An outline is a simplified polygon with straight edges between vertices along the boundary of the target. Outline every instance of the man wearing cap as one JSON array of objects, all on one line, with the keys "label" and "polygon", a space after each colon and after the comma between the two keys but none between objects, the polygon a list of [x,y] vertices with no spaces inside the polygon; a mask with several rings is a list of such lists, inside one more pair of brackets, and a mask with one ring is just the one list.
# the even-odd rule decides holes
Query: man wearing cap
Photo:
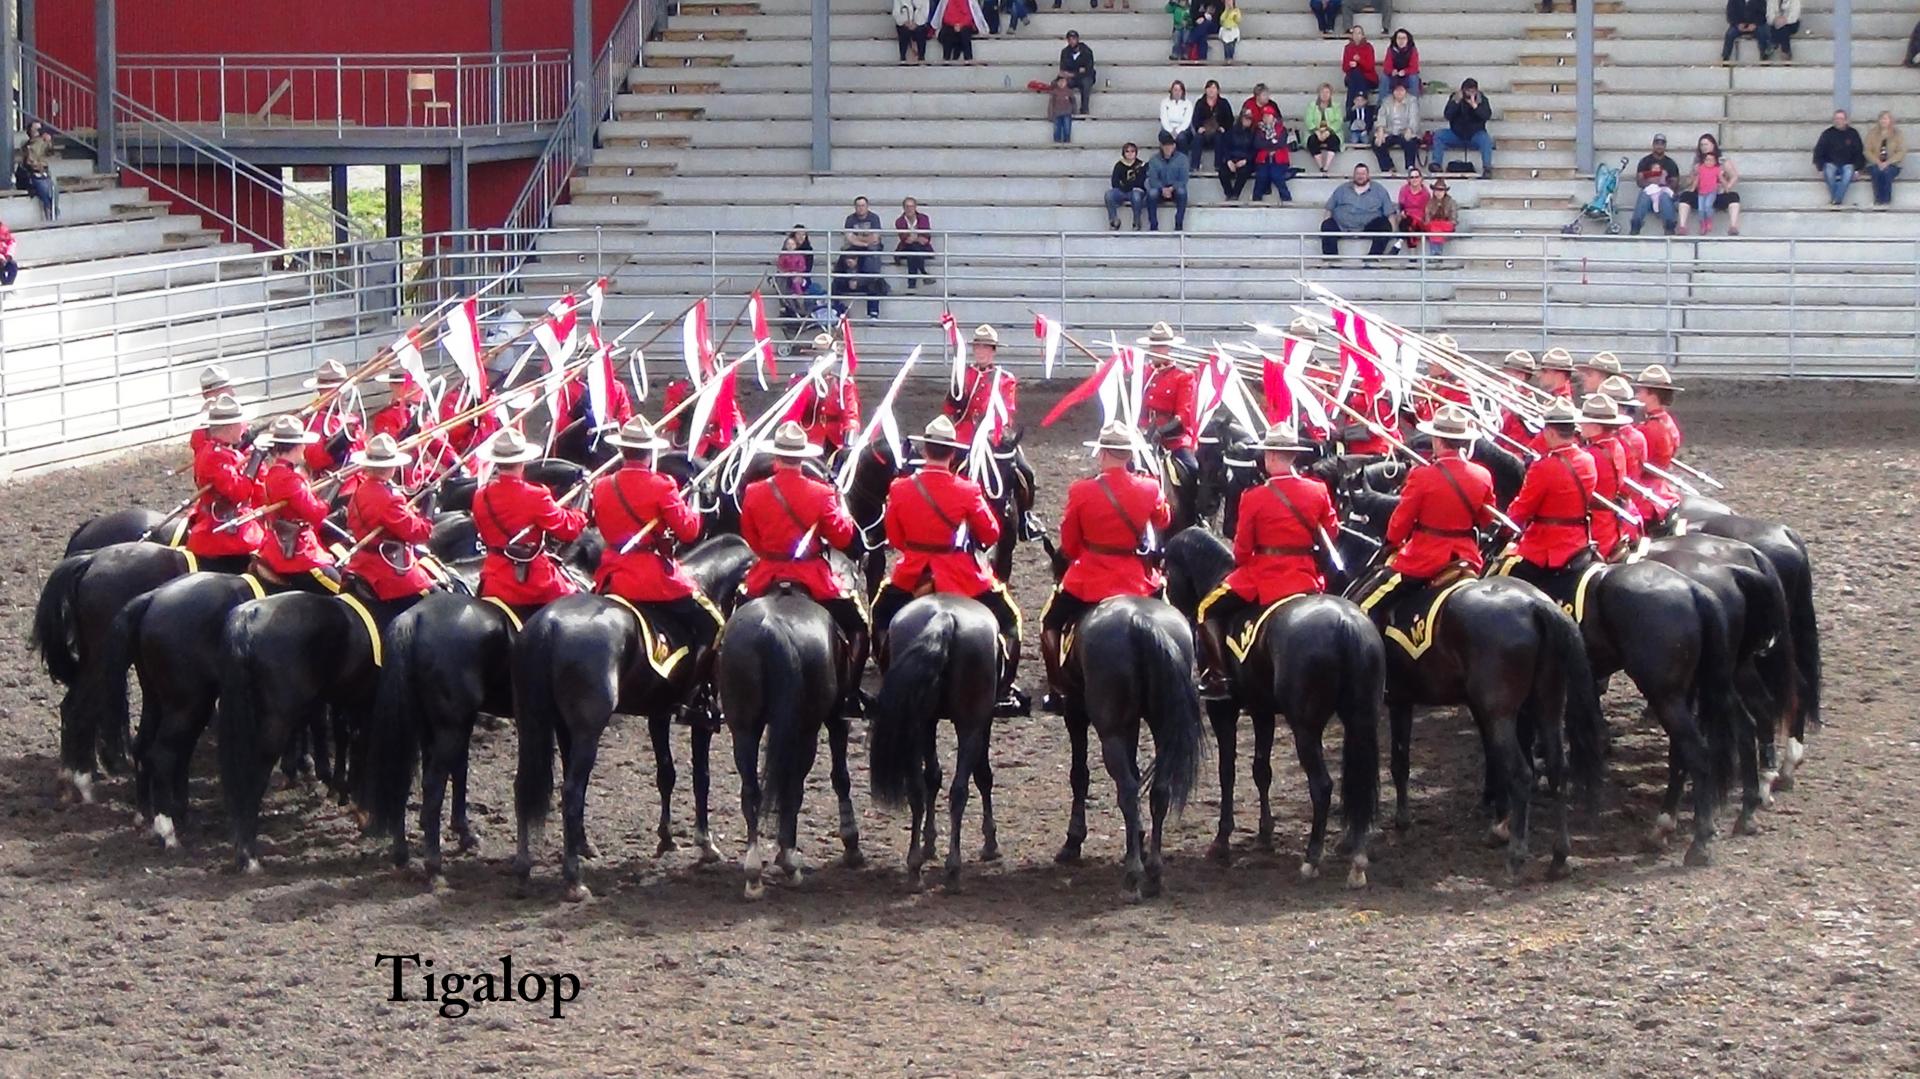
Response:
[{"label": "man wearing cap", "polygon": [[[1644,405],[1645,417],[1637,426],[1646,439],[1646,464],[1671,474],[1682,443],[1681,431],[1669,408],[1678,389],[1664,365],[1653,364],[1644,369],[1632,383],[1637,399]],[[1648,524],[1662,520],[1678,505],[1681,495],[1670,481],[1649,471],[1645,483],[1655,494],[1649,499]]]},{"label": "man wearing cap", "polygon": [[1235,568],[1199,605],[1196,614],[1202,630],[1202,695],[1215,700],[1231,696],[1226,677],[1226,633],[1236,617],[1257,604],[1262,609],[1295,594],[1325,592],[1326,584],[1318,559],[1339,532],[1338,519],[1325,483],[1296,471],[1297,454],[1309,450],[1286,427],[1272,426],[1257,447],[1263,454],[1268,480],[1242,495],[1233,543]]},{"label": "man wearing cap", "polygon": [[[568,380],[561,388],[555,402],[555,422],[559,430],[554,439],[556,455],[575,460],[584,459],[595,428],[623,425],[634,416],[634,407],[623,379],[616,377],[607,380],[607,416],[589,416],[591,397],[585,374]],[[566,447],[566,452],[559,451],[562,446]]]},{"label": "man wearing cap", "polygon": [[[1015,374],[997,365],[999,337],[994,327],[983,324],[975,329],[971,338],[969,364],[960,396],[947,396],[942,413],[953,422],[956,439],[965,447],[971,448],[980,424],[993,420],[989,444],[998,448],[1016,425],[1018,401],[1018,381]],[[1036,488],[1035,475],[1022,447],[1015,446],[1011,462],[1016,479],[1015,500],[1021,514],[1021,539],[1037,538],[1042,531],[1032,510]],[[1003,415],[995,411],[992,403],[996,392],[1004,409]],[[967,456],[964,449],[955,459],[956,464]]]},{"label": "man wearing cap", "polygon": [[1150,537],[1163,533],[1171,522],[1171,510],[1158,483],[1149,477],[1133,474],[1127,469],[1141,441],[1139,433],[1124,421],[1106,424],[1096,441],[1084,443],[1097,451],[1099,475],[1074,482],[1069,491],[1061,522],[1059,551],[1070,563],[1042,614],[1041,646],[1050,685],[1054,688],[1047,701],[1050,710],[1058,710],[1060,644],[1064,632],[1100,601],[1115,596],[1156,594],[1165,584],[1146,554]]},{"label": "man wearing cap", "polygon": [[198,495],[189,522],[184,547],[197,558],[202,571],[244,573],[264,539],[264,528],[257,518],[233,527],[224,526],[260,505],[261,488],[255,476],[259,463],[257,459],[250,461],[239,446],[253,411],[223,392],[209,401],[198,422],[207,435],[195,455],[193,473]]},{"label": "man wearing cap", "polygon": [[740,533],[757,557],[742,583],[742,598],[758,598],[783,581],[795,584],[828,610],[848,642],[848,665],[843,674],[850,709],[858,702],[858,679],[864,667],[869,642],[867,620],[856,593],[826,558],[826,549],[848,549],[859,533],[835,486],[813,478],[801,470],[801,462],[821,456],[820,448],[810,443],[802,426],[792,421],[781,422],[765,451],[773,457],[773,474],[748,485],[740,500]]},{"label": "man wearing cap", "polygon": [[1194,372],[1175,366],[1170,349],[1184,343],[1184,338],[1175,335],[1167,322],[1154,323],[1147,336],[1137,339],[1137,343],[1146,347],[1149,369],[1141,395],[1146,437],[1162,450],[1174,468],[1176,484],[1192,484],[1199,465],[1195,453],[1196,392]]},{"label": "man wearing cap", "polygon": [[415,556],[415,546],[430,539],[432,526],[394,486],[395,473],[413,460],[389,434],[374,435],[364,449],[353,454],[350,461],[361,468],[360,479],[346,510],[346,528],[355,538],[355,548],[345,568],[373,596],[368,608],[382,628],[433,588],[434,581]]},{"label": "man wearing cap", "polygon": [[1512,558],[1501,570],[1505,574],[1533,584],[1552,595],[1554,579],[1583,571],[1593,558],[1590,506],[1597,479],[1593,458],[1577,443],[1580,414],[1566,401],[1556,400],[1546,409],[1541,437],[1545,452],[1529,466],[1520,491],[1508,509],[1508,515],[1521,530]]},{"label": "man wearing cap", "polygon": [[1637,235],[1649,214],[1659,217],[1667,235],[1673,235],[1677,220],[1677,207],[1674,192],[1680,187],[1682,174],[1679,165],[1667,154],[1667,140],[1665,134],[1654,134],[1649,153],[1641,158],[1635,168],[1637,195],[1631,217],[1631,231]]},{"label": "man wearing cap", "polygon": [[1001,712],[1024,715],[1028,703],[1014,686],[1020,651],[1021,617],[1005,587],[973,552],[992,547],[1000,537],[1000,526],[978,485],[953,473],[953,464],[964,447],[951,420],[942,415],[930,422],[919,440],[923,462],[917,474],[895,477],[890,486],[884,520],[886,540],[899,556],[889,579],[877,591],[872,606],[873,634],[883,644],[890,621],[922,590],[971,597],[992,611],[1000,627],[1003,662],[999,690]]},{"label": "man wearing cap", "polygon": [[[1571,355],[1566,349],[1557,346],[1547,350],[1540,359],[1536,379],[1538,388],[1548,393],[1557,400],[1566,402],[1570,409],[1575,409],[1573,380],[1574,364]],[[1526,445],[1537,454],[1545,455],[1551,449],[1543,432],[1530,435]]]},{"label": "man wearing cap", "polygon": [[548,538],[564,543],[579,538],[588,523],[585,513],[558,505],[549,489],[525,479],[524,465],[543,456],[543,448],[527,441],[516,429],[506,428],[481,448],[480,459],[495,465],[495,477],[474,494],[472,513],[479,539],[486,552],[482,567],[479,594],[484,598],[498,598],[523,618],[550,601],[578,590],[547,549]]},{"label": "man wearing cap", "polygon": [[[857,436],[861,423],[861,407],[857,384],[836,365],[828,367],[803,387],[785,418],[799,423],[806,430],[810,442],[822,448],[824,454],[830,457],[845,447]],[[820,333],[812,340],[813,363],[838,354],[842,345],[828,333]],[[806,376],[802,373],[794,376],[796,381]]]},{"label": "man wearing cap", "polygon": [[1409,473],[1397,505],[1385,528],[1384,542],[1392,551],[1385,565],[1350,593],[1379,622],[1391,611],[1395,597],[1422,588],[1449,567],[1460,566],[1477,575],[1484,566],[1478,531],[1494,522],[1495,490],[1489,470],[1466,456],[1478,431],[1470,412],[1461,406],[1447,405],[1438,410],[1433,419],[1416,428],[1431,439],[1430,462],[1415,466]]},{"label": "man wearing cap", "polygon": [[711,649],[725,618],[674,556],[674,543],[691,544],[700,537],[701,519],[685,502],[674,478],[655,469],[658,452],[670,446],[643,417],[633,417],[604,440],[623,456],[621,468],[599,480],[593,489],[592,520],[608,544],[595,577],[596,591],[663,610],[687,634],[695,664],[696,684],[704,683],[711,668]]},{"label": "man wearing cap", "polygon": [[1610,377],[1621,375],[1621,364],[1611,351],[1600,351],[1587,360],[1576,363],[1575,374],[1579,383],[1579,395],[1583,400],[1589,396],[1600,393],[1602,384]]},{"label": "man wearing cap", "polygon": [[[202,369],[198,378],[203,410],[216,398],[223,394],[233,395],[232,379],[226,368],[217,364],[211,364]],[[190,450],[196,456],[209,437],[207,428],[197,425],[189,437]]]},{"label": "man wearing cap", "polygon": [[325,521],[330,507],[313,493],[303,467],[304,453],[319,442],[321,436],[305,427],[294,415],[278,416],[265,435],[270,461],[260,479],[262,505],[272,508],[265,515],[265,536],[255,556],[255,567],[266,580],[293,590],[332,595],[340,591],[340,574],[333,556],[318,539],[316,529]]},{"label": "man wearing cap", "polygon": [[1651,489],[1647,484],[1645,465],[1647,457],[1647,439],[1637,424],[1644,415],[1644,407],[1635,395],[1630,383],[1623,376],[1611,376],[1602,382],[1602,391],[1613,400],[1627,423],[1615,428],[1615,435],[1623,450],[1624,464],[1622,482],[1629,507],[1635,511],[1635,517],[1621,522],[1628,543],[1637,543],[1644,533],[1644,524],[1653,512],[1646,496]]},{"label": "man wearing cap", "polygon": [[1090,92],[1094,85],[1096,72],[1093,51],[1081,42],[1080,35],[1074,30],[1069,30],[1065,36],[1065,46],[1061,51],[1059,61],[1059,72],[1067,77],[1069,86],[1077,91],[1078,99],[1077,119],[1085,119],[1090,117]]},{"label": "man wearing cap", "polygon": [[[1586,397],[1582,404],[1579,427],[1596,470],[1595,495],[1619,505],[1625,505],[1629,500],[1624,481],[1628,474],[1624,447],[1617,436],[1621,428],[1630,423],[1610,396],[1597,393]],[[1603,560],[1614,561],[1631,534],[1630,523],[1606,505],[1596,501],[1591,510],[1591,528],[1594,548]]]},{"label": "man wearing cap", "polygon": [[[1509,395],[1524,400],[1531,399],[1528,390],[1538,370],[1538,362],[1528,350],[1516,349],[1506,354],[1501,365],[1501,374],[1512,386]],[[1508,449],[1529,444],[1534,434],[1521,415],[1509,406],[1502,404],[1500,434],[1505,443],[1501,448]]]},{"label": "man wearing cap", "polygon": [[303,458],[309,475],[317,476],[337,470],[346,464],[351,454],[364,445],[360,414],[352,408],[342,389],[350,375],[338,361],[329,359],[323,362],[312,377],[303,382],[303,387],[327,398],[325,406],[314,411],[307,419],[306,429],[316,435],[314,442],[305,448]]}]

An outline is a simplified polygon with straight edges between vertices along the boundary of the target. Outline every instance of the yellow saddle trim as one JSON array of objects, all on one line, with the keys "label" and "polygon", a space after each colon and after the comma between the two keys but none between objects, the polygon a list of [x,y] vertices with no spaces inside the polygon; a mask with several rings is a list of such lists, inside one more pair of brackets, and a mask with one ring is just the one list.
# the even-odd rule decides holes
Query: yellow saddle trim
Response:
[{"label": "yellow saddle trim", "polygon": [[349,593],[339,592],[334,597],[346,605],[358,616],[368,635],[373,663],[376,668],[383,666],[383,646],[380,633],[372,614],[358,598]]},{"label": "yellow saddle trim", "polygon": [[185,558],[188,573],[194,573],[199,571],[198,559],[194,552],[183,547],[177,548]]},{"label": "yellow saddle trim", "polygon": [[267,594],[263,583],[252,573],[243,573],[238,575],[239,579],[246,583],[252,592],[255,599],[263,599]]},{"label": "yellow saddle trim", "polygon": [[1584,571],[1576,585],[1574,599],[1572,605],[1560,604],[1573,618],[1576,624],[1583,624],[1585,606],[1590,589],[1597,576],[1606,569],[1608,564],[1603,562],[1595,562]]},{"label": "yellow saddle trim", "polygon": [[1443,605],[1454,592],[1467,585],[1474,579],[1469,577],[1455,582],[1440,590],[1433,598],[1425,615],[1415,618],[1411,635],[1391,625],[1383,629],[1383,636],[1398,645],[1413,659],[1417,660],[1431,647]]},{"label": "yellow saddle trim", "polygon": [[1284,597],[1265,608],[1256,618],[1249,620],[1241,632],[1228,638],[1226,642],[1236,661],[1244,662],[1267,622],[1279,609],[1304,596],[1317,593],[1303,592]]},{"label": "yellow saddle trim", "polygon": [[483,601],[497,607],[507,618],[511,626],[516,633],[521,631],[524,627],[521,619],[511,606],[497,596],[481,597]]},{"label": "yellow saddle trim", "polygon": [[618,595],[605,594],[603,598],[613,602],[627,610],[637,621],[641,638],[645,642],[648,661],[655,673],[663,679],[670,679],[677,665],[689,654],[689,648],[683,645],[676,649],[669,651],[667,640],[653,629],[650,621],[634,603]]}]

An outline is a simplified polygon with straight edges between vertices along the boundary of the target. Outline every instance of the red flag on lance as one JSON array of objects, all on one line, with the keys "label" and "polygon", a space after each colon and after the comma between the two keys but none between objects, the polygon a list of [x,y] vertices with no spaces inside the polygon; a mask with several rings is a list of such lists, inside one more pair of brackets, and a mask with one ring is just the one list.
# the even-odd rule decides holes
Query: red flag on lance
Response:
[{"label": "red flag on lance", "polygon": [[534,329],[533,333],[548,358],[550,371],[566,366],[577,347],[578,311],[579,300],[569,291],[548,309],[548,317]]},{"label": "red flag on lance", "polygon": [[407,374],[414,385],[422,390],[427,389],[429,381],[419,346],[420,330],[416,327],[407,329],[391,348],[401,369]]},{"label": "red flag on lance", "polygon": [[1043,344],[1043,377],[1050,379],[1059,350],[1063,332],[1062,325],[1036,312],[1035,317],[1035,335]]},{"label": "red flag on lance", "polygon": [[601,277],[591,284],[586,291],[590,322],[592,326],[597,328],[601,323],[601,316],[607,282],[607,278]]},{"label": "red flag on lance", "polygon": [[1050,426],[1077,405],[1100,394],[1103,386],[1117,372],[1122,356],[1117,353],[1104,363],[1088,378],[1067,393],[1042,420],[1041,427]]},{"label": "red flag on lance", "polygon": [[712,362],[712,349],[709,336],[708,301],[703,298],[695,303],[688,311],[684,321],[682,334],[683,356],[691,384],[696,388],[702,385]]},{"label": "red flag on lance", "polygon": [[449,312],[441,341],[453,364],[465,380],[464,398],[474,402],[484,401],[489,395],[486,374],[480,363],[481,337],[478,319],[478,296],[469,296]]},{"label": "red flag on lance", "polygon": [[843,315],[840,322],[840,330],[843,342],[842,369],[840,373],[843,379],[849,377],[857,371],[858,361],[853,333],[849,319]]},{"label": "red flag on lance", "polygon": [[757,369],[760,373],[759,381],[762,388],[766,387],[766,375],[778,376],[776,354],[766,318],[762,293],[756,289],[750,295],[751,332],[758,352]]},{"label": "red flag on lance", "polygon": [[1351,367],[1357,374],[1361,386],[1370,397],[1378,394],[1385,385],[1385,377],[1373,357],[1374,351],[1366,320],[1360,315],[1335,307],[1331,311],[1336,333],[1340,340],[1339,357],[1343,368]]}]

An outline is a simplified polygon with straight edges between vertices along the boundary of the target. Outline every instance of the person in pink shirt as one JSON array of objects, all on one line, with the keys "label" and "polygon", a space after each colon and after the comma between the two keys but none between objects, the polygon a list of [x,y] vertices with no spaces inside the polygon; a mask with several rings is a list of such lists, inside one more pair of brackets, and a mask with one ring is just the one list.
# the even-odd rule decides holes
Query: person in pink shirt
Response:
[{"label": "person in pink shirt", "polygon": [[9,286],[14,283],[18,272],[16,253],[17,239],[7,228],[4,223],[0,221],[0,286]]},{"label": "person in pink shirt", "polygon": [[[1407,183],[1401,188],[1396,199],[1399,213],[1398,231],[1405,233],[1422,233],[1426,231],[1432,192],[1426,185],[1421,171],[1416,168],[1409,171]],[[1390,250],[1396,253],[1408,245],[1405,238],[1395,238]]]}]

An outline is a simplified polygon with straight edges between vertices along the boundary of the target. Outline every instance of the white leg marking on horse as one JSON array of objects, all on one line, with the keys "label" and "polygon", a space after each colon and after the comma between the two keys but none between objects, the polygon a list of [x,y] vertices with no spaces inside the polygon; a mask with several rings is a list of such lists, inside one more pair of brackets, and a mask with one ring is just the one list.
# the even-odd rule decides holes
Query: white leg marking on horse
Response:
[{"label": "white leg marking on horse", "polygon": [[1654,827],[1655,835],[1665,836],[1675,832],[1677,825],[1674,816],[1663,811],[1657,816]]},{"label": "white leg marking on horse", "polygon": [[170,850],[175,849],[179,846],[174,825],[169,815],[162,813],[155,815],[152,829],[155,836],[162,840],[165,847]]},{"label": "white leg marking on horse", "polygon": [[75,792],[82,804],[92,804],[93,800],[92,786],[93,778],[90,772],[74,771],[71,777]]}]

